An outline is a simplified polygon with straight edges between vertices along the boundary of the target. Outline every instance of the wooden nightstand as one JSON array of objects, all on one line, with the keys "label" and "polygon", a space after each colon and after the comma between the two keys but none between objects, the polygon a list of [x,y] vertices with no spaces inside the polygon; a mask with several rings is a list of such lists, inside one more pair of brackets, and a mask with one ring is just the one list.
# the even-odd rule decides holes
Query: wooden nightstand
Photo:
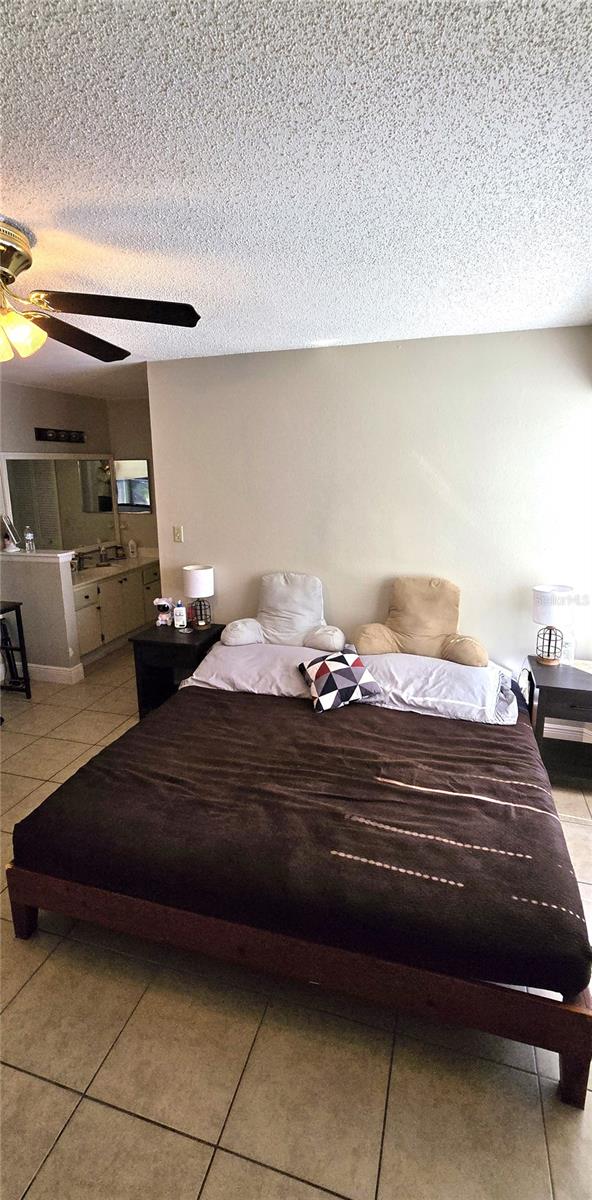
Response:
[{"label": "wooden nightstand", "polygon": [[180,682],[191,674],[210,649],[220,638],[224,625],[212,624],[206,629],[189,633],[180,632],[173,627],[153,626],[129,638],[133,646],[134,652],[139,713],[141,719],[175,693]]},{"label": "wooden nightstand", "polygon": [[535,689],[538,689],[536,720],[534,728],[535,736],[546,765],[565,769],[586,778],[589,772],[592,778],[592,747],[583,743],[544,737],[544,723],[546,718],[555,718],[561,720],[585,722],[592,722],[592,672],[564,664],[554,667],[546,667],[539,664],[534,656],[529,656],[529,711],[532,719]]}]

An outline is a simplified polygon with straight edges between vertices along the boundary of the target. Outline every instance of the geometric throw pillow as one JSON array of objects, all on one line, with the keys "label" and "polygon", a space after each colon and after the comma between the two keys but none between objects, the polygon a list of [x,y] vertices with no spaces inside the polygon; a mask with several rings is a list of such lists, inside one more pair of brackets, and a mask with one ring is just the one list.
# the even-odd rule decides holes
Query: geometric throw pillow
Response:
[{"label": "geometric throw pillow", "polygon": [[383,691],[357,653],[344,651],[323,655],[308,662],[299,664],[299,669],[310,688],[314,711],[320,713],[373,697]]}]

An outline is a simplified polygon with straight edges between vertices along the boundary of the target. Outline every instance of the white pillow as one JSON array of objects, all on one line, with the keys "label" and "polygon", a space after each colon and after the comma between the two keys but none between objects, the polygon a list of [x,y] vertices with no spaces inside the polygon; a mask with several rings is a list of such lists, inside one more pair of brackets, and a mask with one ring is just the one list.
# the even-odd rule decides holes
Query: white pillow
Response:
[{"label": "white pillow", "polygon": [[260,644],[229,646],[220,642],[215,644],[190,677],[182,682],[181,687],[193,685],[220,690],[297,698],[310,699],[310,692],[298,668],[300,662],[314,657],[317,652],[314,647]]},{"label": "white pillow", "polygon": [[257,643],[298,645],[328,652],[342,650],[345,643],[345,635],[339,628],[326,625],[324,618],[322,582],[318,577],[296,572],[272,572],[261,577],[258,618],[239,619],[229,623],[223,631],[221,639],[224,644],[236,646]]},{"label": "white pillow", "polygon": [[253,644],[262,644],[264,640],[263,630],[258,620],[251,618],[246,618],[233,621],[226,625],[221,636],[222,643],[228,646],[241,646]]},{"label": "white pillow", "polygon": [[[518,716],[517,700],[511,690],[509,677],[498,667],[475,668],[416,655],[386,654],[362,656],[383,695],[365,702],[392,709],[493,724],[515,724]],[[297,698],[310,700],[310,692],[298,668],[300,663],[317,656],[317,647],[261,644],[228,646],[218,642],[210,651],[191,676],[181,683],[180,687],[197,686],[220,690]]]},{"label": "white pillow", "polygon": [[415,655],[397,654],[368,655],[361,656],[382,689],[382,695],[368,702],[387,708],[492,724],[515,724],[518,717],[517,700],[511,689],[509,676],[497,666],[471,667],[442,660]]},{"label": "white pillow", "polygon": [[276,644],[308,645],[305,636],[308,631],[324,624],[322,583],[318,577],[296,572],[273,572],[262,576],[260,590],[259,607],[257,618],[263,630],[264,641]]},{"label": "white pillow", "polygon": [[[314,648],[318,651],[331,652],[342,652],[345,646],[345,635],[340,628],[323,624],[307,631],[305,635],[306,646]],[[305,648],[299,647],[302,651]]]}]

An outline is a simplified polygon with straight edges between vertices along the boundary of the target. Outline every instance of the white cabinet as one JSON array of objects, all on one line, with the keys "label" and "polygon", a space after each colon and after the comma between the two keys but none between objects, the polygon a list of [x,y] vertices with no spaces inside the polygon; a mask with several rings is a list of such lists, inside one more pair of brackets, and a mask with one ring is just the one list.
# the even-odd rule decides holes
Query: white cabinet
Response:
[{"label": "white cabinet", "polygon": [[100,612],[97,606],[89,606],[77,611],[77,621],[79,648],[80,656],[84,655],[99,647],[102,643],[101,634],[102,634]]},{"label": "white cabinet", "polygon": [[74,603],[76,614],[79,645],[79,654],[84,655],[99,647],[102,641],[102,635],[99,605],[98,588],[96,584],[74,589]]},{"label": "white cabinet", "polygon": [[161,580],[159,563],[154,563],[150,566],[144,566],[142,573],[142,585],[144,589],[144,618],[146,625],[149,622],[156,622],[156,609],[154,606],[154,602],[161,593]]},{"label": "white cabinet", "polygon": [[147,623],[152,623],[156,621],[156,611],[154,607],[154,600],[160,596],[161,592],[161,585],[159,568],[159,564],[155,563],[143,569],[142,575],[143,583],[144,607],[144,621]]},{"label": "white cabinet", "polygon": [[156,623],[157,612],[154,606],[154,600],[160,596],[161,592],[161,585],[159,577],[155,582],[147,583],[143,585],[144,589],[144,623]]},{"label": "white cabinet", "polygon": [[144,607],[142,573],[139,569],[124,576],[122,589],[125,632],[130,632],[144,625]]},{"label": "white cabinet", "polygon": [[134,570],[123,575],[101,581],[100,586],[100,597],[102,628],[105,644],[144,625],[144,609],[142,575],[141,570]]},{"label": "white cabinet", "polygon": [[99,587],[99,599],[103,642],[107,643],[124,635],[127,631],[125,623],[123,596],[123,576],[101,580]]},{"label": "white cabinet", "polygon": [[157,563],[145,568],[138,567],[107,578],[103,578],[97,583],[74,586],[74,599],[77,618],[80,655],[84,656],[100,646],[114,641],[156,619],[152,600],[160,594],[159,564]]}]

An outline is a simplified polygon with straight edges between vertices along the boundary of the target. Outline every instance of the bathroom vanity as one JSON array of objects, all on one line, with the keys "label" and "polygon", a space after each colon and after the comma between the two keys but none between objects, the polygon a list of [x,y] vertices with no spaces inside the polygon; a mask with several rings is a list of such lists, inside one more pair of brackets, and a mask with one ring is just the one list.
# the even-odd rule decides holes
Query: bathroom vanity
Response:
[{"label": "bathroom vanity", "polygon": [[93,657],[155,619],[154,598],[160,594],[160,571],[156,552],[139,550],[137,558],[122,559],[101,567],[96,564],[74,574],[72,567],[73,551],[39,551],[32,553],[1,553],[2,589],[6,596],[17,596],[21,602],[32,678],[55,682],[74,683],[84,679],[84,659],[89,655]]},{"label": "bathroom vanity", "polygon": [[122,560],[108,566],[91,567],[77,573],[73,587],[80,656],[84,656],[156,619],[153,600],[160,594],[160,572],[158,560],[153,556],[139,558]]},{"label": "bathroom vanity", "polygon": [[[12,519],[22,543],[22,530],[29,525],[34,532],[36,551],[0,552],[3,596],[21,601],[32,678],[73,684],[84,678],[84,664],[156,619],[153,601],[160,593],[158,550],[141,547],[135,557],[116,559],[116,548],[122,544],[125,525],[119,517],[153,512],[150,467],[147,459],[114,460],[111,455],[61,452],[52,446],[49,453],[0,453],[1,510]],[[111,562],[100,561],[110,552]]]}]

